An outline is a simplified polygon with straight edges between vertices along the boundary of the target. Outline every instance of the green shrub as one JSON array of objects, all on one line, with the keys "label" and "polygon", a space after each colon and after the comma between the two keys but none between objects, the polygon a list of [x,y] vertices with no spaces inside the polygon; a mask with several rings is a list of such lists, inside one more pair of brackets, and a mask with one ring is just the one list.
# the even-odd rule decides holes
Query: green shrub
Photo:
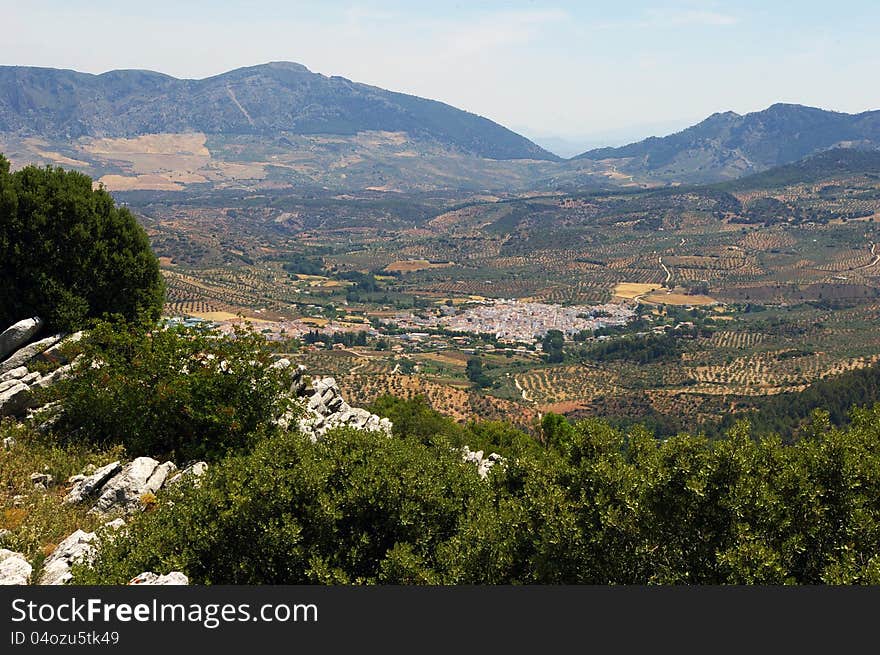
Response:
[{"label": "green shrub", "polygon": [[879,583],[880,571],[880,406],[854,411],[852,426],[841,432],[817,415],[812,433],[791,446],[777,438],[753,439],[743,423],[722,441],[684,434],[661,442],[639,427],[625,434],[598,420],[582,421],[569,428],[553,420],[546,424],[547,445],[523,449],[507,434],[514,453],[484,481],[470,464],[463,464],[449,440],[400,431],[391,439],[377,433],[338,432],[316,445],[292,432],[262,440],[252,453],[229,458],[209,472],[201,488],[179,489],[131,526],[127,536],[103,547],[95,568],[78,571],[79,582],[118,583],[144,570],[183,570],[195,583],[396,583],[766,584]]},{"label": "green shrub", "polygon": [[199,487],[183,486],[166,497],[164,503],[132,525],[125,537],[105,546],[93,568],[78,572],[77,583],[122,583],[144,570],[184,570],[194,583],[229,584],[388,583],[440,582],[446,579],[443,544],[476,517],[489,510],[490,490],[450,447],[430,447],[408,438],[390,438],[382,433],[345,429],[333,431],[315,445],[301,434],[289,432],[274,435],[260,442],[251,453],[230,457],[209,470]]},{"label": "green shrub", "polygon": [[157,320],[164,302],[164,287],[156,258],[150,249],[146,234],[127,209],[116,207],[110,194],[102,189],[93,190],[91,178],[83,174],[58,168],[30,166],[9,174],[9,162],[0,155],[0,280],[0,326],[6,326],[23,318],[38,315],[48,322],[49,329],[69,332],[83,327],[89,318],[116,313],[129,320]]},{"label": "green shrub", "polygon": [[287,408],[283,394],[289,384],[285,373],[271,367],[272,356],[264,338],[251,330],[239,330],[234,337],[226,337],[215,332],[181,327],[149,330],[146,326],[102,323],[89,333],[84,346],[85,351],[71,378],[59,384],[56,391],[64,410],[55,432],[64,440],[86,440],[99,444],[123,444],[130,456],[162,456],[184,461],[194,459],[216,459],[228,451],[249,446],[257,434],[271,427],[273,420]]}]

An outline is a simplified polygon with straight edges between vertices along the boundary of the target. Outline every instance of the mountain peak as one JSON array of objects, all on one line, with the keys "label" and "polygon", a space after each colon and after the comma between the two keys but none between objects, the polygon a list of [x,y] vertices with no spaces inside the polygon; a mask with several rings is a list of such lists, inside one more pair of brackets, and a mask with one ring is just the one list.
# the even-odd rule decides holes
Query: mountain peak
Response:
[{"label": "mountain peak", "polygon": [[880,149],[880,110],[853,115],[796,104],[779,102],[763,110],[741,115],[731,112],[715,113],[696,125],[666,137],[650,139],[617,148],[606,148],[585,153],[578,158],[591,159],[617,159],[626,160],[616,167],[627,174],[669,181],[710,182],[729,179],[789,163],[842,144],[858,144],[863,147]]},{"label": "mountain peak", "polygon": [[262,66],[267,68],[310,73],[311,71],[304,65],[295,62],[287,61],[273,61],[263,64]]},{"label": "mountain peak", "polygon": [[278,136],[284,134],[318,134],[349,135],[374,131],[403,133],[456,151],[492,159],[558,160],[556,156],[497,123],[439,102],[349,81],[314,73],[302,64],[286,61],[273,61],[196,80],[182,80],[155,72],[118,70],[95,76],[60,70],[0,66],[0,132],[67,139],[92,136],[129,137],[146,134],[199,132],[205,134]]}]

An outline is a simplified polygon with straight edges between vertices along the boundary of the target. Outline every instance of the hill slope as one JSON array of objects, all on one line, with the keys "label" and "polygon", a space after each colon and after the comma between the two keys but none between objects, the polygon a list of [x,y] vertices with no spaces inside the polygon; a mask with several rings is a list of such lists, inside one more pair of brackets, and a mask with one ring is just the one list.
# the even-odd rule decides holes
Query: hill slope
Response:
[{"label": "hill slope", "polygon": [[838,147],[880,148],[880,110],[853,115],[790,104],[775,104],[765,110],[744,115],[728,112],[714,114],[697,125],[665,137],[653,137],[621,147],[591,150],[578,156],[577,160],[616,160],[616,167],[627,174],[673,181],[708,182],[734,178],[792,162],[823,150]]},{"label": "hill slope", "polygon": [[768,189],[778,189],[793,185],[812,184],[826,180],[856,177],[865,177],[880,180],[880,150],[865,150],[853,148],[832,148],[785,165],[779,166],[732,181],[719,184],[717,188],[729,191],[750,191]]},{"label": "hill slope", "polygon": [[276,62],[236,70],[202,80],[184,80],[149,71],[119,70],[97,75],[55,69],[24,67],[0,67],[0,131],[49,139],[89,137],[125,137],[161,133],[181,133],[277,135],[282,133],[351,135],[366,131],[403,132],[489,159],[559,159],[527,139],[487,119],[435,101],[389,91],[343,79],[316,74],[296,63]]}]

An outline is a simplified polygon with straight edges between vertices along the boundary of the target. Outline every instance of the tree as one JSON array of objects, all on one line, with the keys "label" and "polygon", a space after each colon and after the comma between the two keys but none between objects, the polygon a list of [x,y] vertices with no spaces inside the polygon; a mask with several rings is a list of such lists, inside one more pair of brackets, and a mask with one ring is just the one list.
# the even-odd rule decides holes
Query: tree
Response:
[{"label": "tree", "polygon": [[484,373],[482,361],[479,357],[470,357],[467,361],[466,370],[466,374],[469,380],[477,387],[483,388],[491,386],[492,382],[490,378]]},{"label": "tree", "polygon": [[94,190],[92,180],[83,174],[58,168],[30,166],[13,173],[9,173],[9,162],[0,155],[0,280],[0,326],[35,315],[42,317],[52,330],[71,331],[84,327],[88,319],[114,314],[129,320],[157,320],[164,302],[164,287],[155,255],[151,251],[146,234],[126,208],[117,207],[109,193],[102,188]]},{"label": "tree", "polygon": [[564,335],[559,329],[550,329],[542,339],[541,344],[546,357],[546,361],[550,363],[561,363],[564,359],[563,349],[564,341]]}]

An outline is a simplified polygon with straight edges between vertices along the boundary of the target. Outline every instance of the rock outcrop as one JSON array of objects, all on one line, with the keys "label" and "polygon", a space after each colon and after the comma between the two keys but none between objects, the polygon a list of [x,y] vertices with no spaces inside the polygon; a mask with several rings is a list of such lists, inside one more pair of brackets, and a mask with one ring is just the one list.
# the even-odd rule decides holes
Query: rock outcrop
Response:
[{"label": "rock outcrop", "polygon": [[161,575],[151,572],[144,572],[133,578],[128,584],[131,585],[188,585],[189,581],[186,575],[178,571],[173,571],[165,575]]},{"label": "rock outcrop", "polygon": [[23,555],[19,553],[5,549],[0,549],[0,585],[25,585],[29,583],[33,568]]},{"label": "rock outcrop", "polygon": [[23,366],[45,350],[51,346],[55,345],[62,339],[62,335],[54,335],[31,343],[16,351],[0,364],[0,375],[1,375],[15,368]]},{"label": "rock outcrop", "polygon": [[[77,530],[59,544],[52,553],[45,560],[38,584],[43,585],[60,585],[67,584],[72,578],[71,569],[73,565],[84,562],[91,558],[94,554],[99,535],[95,532],[86,532],[82,530]],[[102,529],[111,533],[123,528],[126,523],[120,517],[105,524]]]},{"label": "rock outcrop", "polygon": [[164,484],[169,474],[177,470],[173,462],[167,462],[160,464],[157,460],[147,457],[139,457],[124,466],[120,472],[106,482],[101,489],[98,499],[91,511],[102,514],[107,514],[120,511],[130,513],[140,510],[142,506],[142,498],[147,494],[155,494]]},{"label": "rock outcrop", "polygon": [[[74,364],[68,361],[62,352],[64,345],[79,340],[82,336],[81,332],[65,337],[57,335],[31,342],[32,338],[38,334],[44,323],[37,317],[21,321],[6,329],[0,336],[0,416],[22,416],[35,407],[37,403],[35,392],[48,387],[68,375]],[[39,371],[30,371],[29,366],[36,362],[43,363],[48,362],[59,366],[52,371],[45,374]]]},{"label": "rock outcrop", "polygon": [[34,406],[35,403],[33,393],[28,385],[16,380],[10,385],[4,388],[0,393],[0,416],[10,416],[21,415]]},{"label": "rock outcrop", "polygon": [[74,476],[67,481],[74,484],[73,488],[69,491],[65,498],[65,502],[70,504],[81,503],[96,495],[106,482],[119,473],[122,468],[119,461],[114,461],[100,468],[89,475],[82,474]]},{"label": "rock outcrop", "polygon": [[71,567],[75,564],[82,562],[91,557],[94,551],[95,532],[85,532],[81,530],[77,530],[59,544],[50,556],[45,560],[38,584],[43,585],[64,585],[72,579]]},{"label": "rock outcrop", "polygon": [[485,457],[483,450],[471,451],[467,445],[462,448],[462,457],[465,462],[474,464],[477,468],[477,471],[481,478],[486,479],[490,471],[495,465],[504,463],[502,456],[496,453],[492,453]]},{"label": "rock outcrop", "polygon": [[189,465],[168,478],[164,486],[167,487],[186,479],[192,479],[195,485],[199,484],[199,480],[205,473],[208,467],[207,463],[203,461],[199,461]]},{"label": "rock outcrop", "polygon": [[118,461],[109,463],[89,475],[81,474],[67,480],[74,485],[65,498],[65,503],[76,504],[95,502],[89,512],[107,515],[117,513],[130,514],[143,509],[146,496],[155,494],[161,489],[184,478],[192,476],[197,478],[204,474],[207,468],[206,462],[196,462],[178,473],[178,468],[173,462],[167,461],[163,463],[148,457],[139,457],[123,466]]},{"label": "rock outcrop", "polygon": [[308,383],[305,379],[303,366],[293,367],[287,359],[281,359],[272,366],[288,371],[291,379],[290,393],[299,406],[301,412],[289,412],[278,421],[281,426],[290,429],[297,428],[314,442],[322,438],[328,430],[339,427],[348,427],[381,432],[391,436],[393,426],[390,420],[371,413],[365,409],[352,407],[346,403],[334,378],[330,377],[321,378]]},{"label": "rock outcrop", "polygon": [[37,317],[33,317],[18,322],[9,327],[0,334],[0,362],[4,359],[27,343],[39,332],[43,325],[43,321]]}]

